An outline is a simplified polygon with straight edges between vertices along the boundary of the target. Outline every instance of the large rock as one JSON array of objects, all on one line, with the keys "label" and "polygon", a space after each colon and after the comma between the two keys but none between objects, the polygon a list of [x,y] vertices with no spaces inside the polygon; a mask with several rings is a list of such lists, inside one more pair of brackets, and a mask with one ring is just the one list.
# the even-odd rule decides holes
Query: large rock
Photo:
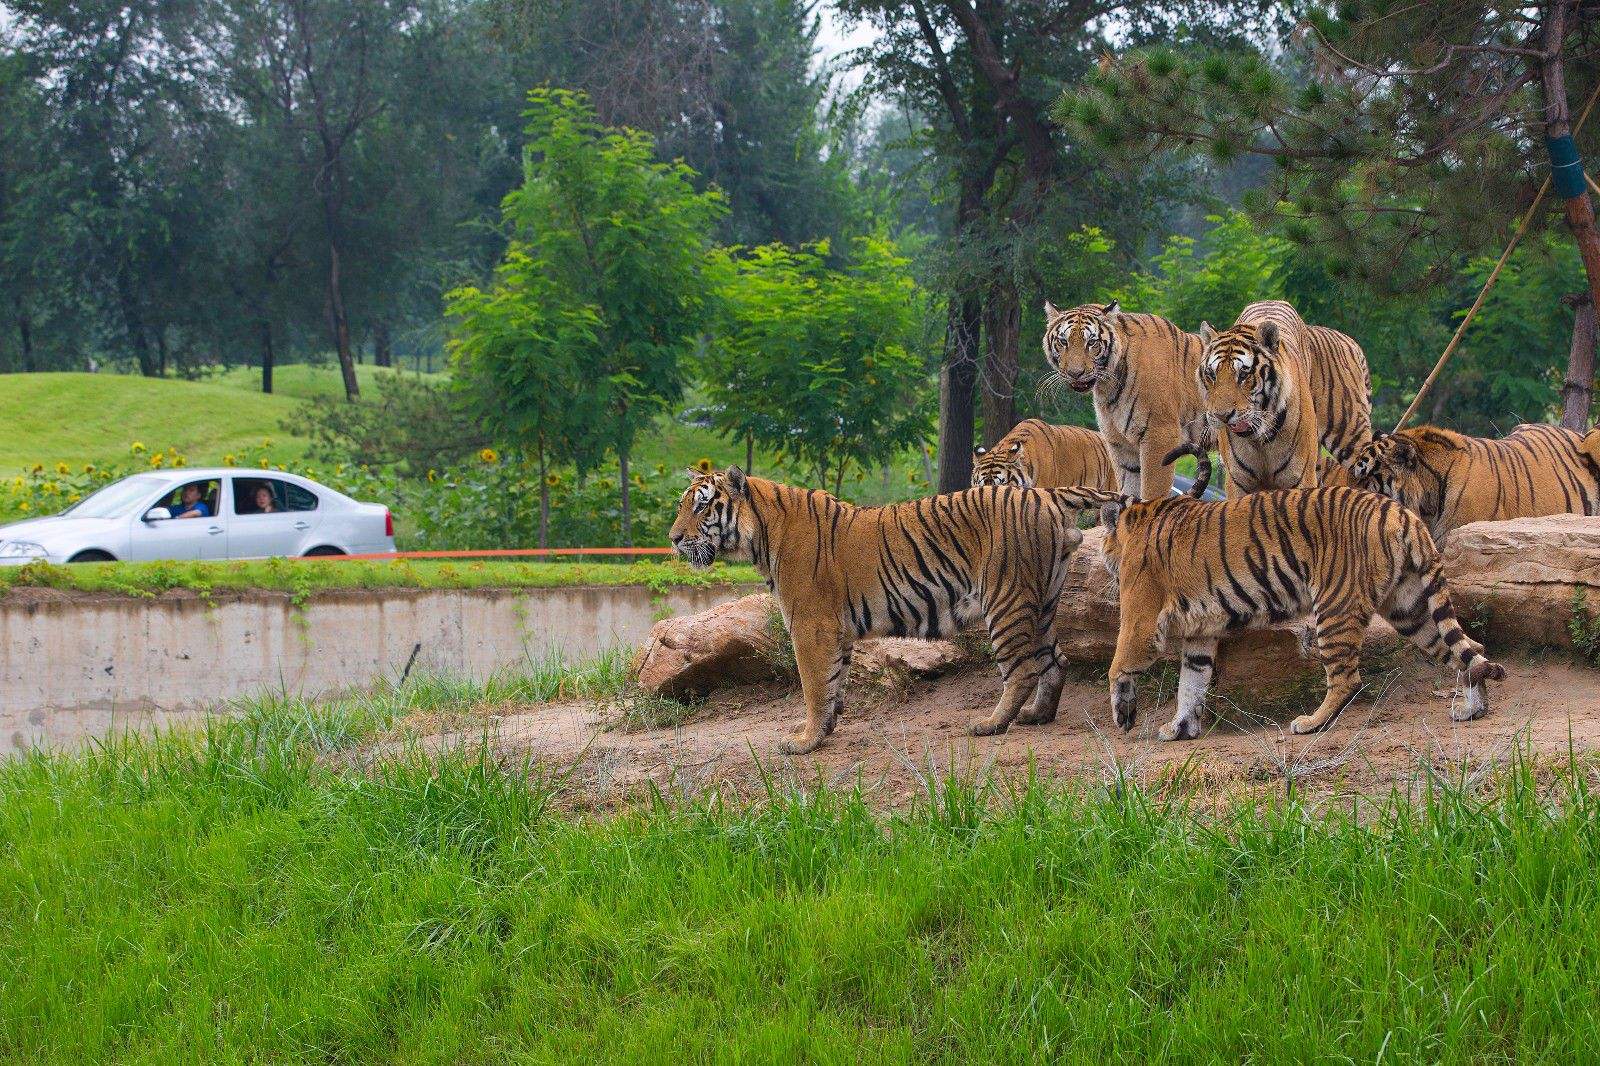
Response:
[{"label": "large rock", "polygon": [[676,698],[702,694],[723,685],[771,680],[784,676],[781,627],[774,625],[771,597],[762,592],[725,603],[700,614],[669,618],[656,622],[640,657],[637,678],[639,686],[648,693]]},{"label": "large rock", "polygon": [[1600,518],[1565,515],[1531,519],[1473,523],[1448,534],[1442,560],[1459,616],[1484,633],[1491,645],[1509,641],[1570,648],[1573,639],[1569,626],[1577,599],[1582,598],[1592,617],[1600,617]]}]

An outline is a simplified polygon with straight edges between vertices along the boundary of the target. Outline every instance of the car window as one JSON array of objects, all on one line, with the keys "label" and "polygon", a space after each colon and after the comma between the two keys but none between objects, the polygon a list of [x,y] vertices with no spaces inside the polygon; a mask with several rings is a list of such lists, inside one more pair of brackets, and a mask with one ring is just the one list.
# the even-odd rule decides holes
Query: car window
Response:
[{"label": "car window", "polygon": [[87,497],[64,512],[75,517],[94,518],[105,518],[127,513],[146,501],[150,493],[162,483],[163,477],[156,475],[138,475],[108,485]]},{"label": "car window", "polygon": [[199,490],[199,501],[203,502],[211,515],[216,516],[220,492],[220,481],[216,479],[207,479],[186,483],[176,487],[171,492],[157,500],[151,507],[166,507],[175,517],[182,509],[182,502],[185,490],[192,485]]},{"label": "car window", "polygon": [[301,512],[317,509],[318,501],[316,495],[294,484],[276,478],[234,478],[234,497],[235,513],[241,515],[254,515],[268,513]]}]

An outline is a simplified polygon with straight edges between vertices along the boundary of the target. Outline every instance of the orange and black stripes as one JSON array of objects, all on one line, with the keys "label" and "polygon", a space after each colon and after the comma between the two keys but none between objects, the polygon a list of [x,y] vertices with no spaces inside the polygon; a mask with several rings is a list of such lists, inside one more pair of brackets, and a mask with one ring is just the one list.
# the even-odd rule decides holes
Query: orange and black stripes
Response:
[{"label": "orange and black stripes", "polygon": [[1111,455],[1103,436],[1095,431],[1074,426],[1056,426],[1031,417],[1015,426],[991,448],[975,448],[972,478],[973,487],[986,485],[1043,488],[1077,485],[1109,489],[1117,489],[1119,482]]},{"label": "orange and black stripes", "polygon": [[1356,450],[1347,463],[1351,484],[1388,496],[1419,514],[1437,542],[1450,531],[1471,522],[1561,514],[1600,515],[1600,457],[1587,450],[1590,437],[1600,446],[1600,430],[1585,437],[1563,427],[1532,424],[1518,426],[1502,440],[1475,438],[1433,426],[1421,426],[1379,436]]}]

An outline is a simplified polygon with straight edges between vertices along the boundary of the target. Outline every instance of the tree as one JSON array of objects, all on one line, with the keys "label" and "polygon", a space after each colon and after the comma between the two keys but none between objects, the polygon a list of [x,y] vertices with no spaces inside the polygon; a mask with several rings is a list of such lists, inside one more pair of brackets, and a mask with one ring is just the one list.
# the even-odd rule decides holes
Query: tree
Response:
[{"label": "tree", "polygon": [[[1288,67],[1252,50],[1187,57],[1166,49],[1135,50],[1108,64],[1083,90],[1065,95],[1056,112],[1104,148],[1143,158],[1150,148],[1205,149],[1221,160],[1254,153],[1275,161],[1280,176],[1257,207],[1296,242],[1319,250],[1338,274],[1360,277],[1378,291],[1431,288],[1447,282],[1465,256],[1500,250],[1554,161],[1553,187],[1584,266],[1591,302],[1600,291],[1600,241],[1574,144],[1570,92],[1589,99],[1600,70],[1600,8],[1574,0],[1553,0],[1535,5],[1462,4],[1439,0],[1404,4],[1370,1],[1312,6]],[[1593,353],[1576,344],[1568,375],[1565,422],[1583,428],[1592,387]],[[1599,119],[1583,130],[1582,141],[1592,154],[1600,145]]]},{"label": "tree", "polygon": [[[525,179],[505,200],[505,218],[514,236],[492,300],[468,290],[457,296],[458,352],[494,386],[498,403],[529,399],[542,382],[571,381],[562,391],[583,423],[586,446],[598,441],[618,457],[624,545],[632,546],[629,463],[636,435],[682,395],[689,361],[707,322],[713,286],[706,266],[711,234],[724,209],[720,193],[695,191],[693,171],[684,164],[655,161],[652,138],[639,131],[601,126],[586,95],[544,87],[529,93]],[[512,427],[543,425],[545,415],[532,408],[497,415]],[[588,446],[572,448],[581,464],[594,450]]]},{"label": "tree", "polygon": [[728,254],[722,262],[720,296],[724,319],[703,361],[705,388],[714,408],[714,425],[733,440],[752,441],[798,465],[839,494],[846,471],[889,461],[907,447],[924,441],[931,426],[925,400],[928,371],[925,360],[911,347],[922,301],[906,261],[883,237],[857,239],[843,267],[831,268],[826,242],[793,250],[776,244]]}]

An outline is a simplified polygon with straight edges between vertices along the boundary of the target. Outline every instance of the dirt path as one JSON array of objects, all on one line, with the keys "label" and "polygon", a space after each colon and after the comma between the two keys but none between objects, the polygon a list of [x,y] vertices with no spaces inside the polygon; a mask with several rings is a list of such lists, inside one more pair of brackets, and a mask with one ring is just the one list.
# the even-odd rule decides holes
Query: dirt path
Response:
[{"label": "dirt path", "polygon": [[1438,671],[1408,655],[1398,665],[1369,678],[1370,699],[1352,705],[1326,733],[1303,737],[1288,734],[1287,722],[1321,696],[1317,690],[1276,706],[1244,707],[1237,696],[1220,703],[1221,720],[1200,740],[1169,745],[1155,739],[1155,730],[1171,712],[1171,678],[1154,678],[1142,687],[1139,723],[1128,736],[1109,728],[1109,703],[1103,684],[1085,679],[1068,683],[1055,724],[1014,728],[1001,738],[971,738],[965,725],[993,708],[1000,684],[989,670],[890,685],[853,684],[846,713],[833,737],[811,756],[793,759],[775,754],[775,743],[798,724],[803,714],[797,690],[750,686],[723,693],[695,709],[690,720],[673,728],[627,732],[615,727],[616,706],[571,704],[516,708],[442,728],[431,722],[406,723],[379,746],[382,752],[419,742],[427,750],[484,742],[507,761],[526,759],[567,772],[574,804],[605,806],[638,792],[648,783],[697,795],[713,785],[748,795],[760,790],[762,775],[848,787],[858,781],[882,802],[896,806],[924,790],[929,773],[974,778],[990,773],[1112,779],[1119,773],[1156,787],[1176,776],[1212,795],[1300,788],[1314,792],[1379,791],[1417,780],[1424,766],[1451,771],[1500,765],[1520,749],[1540,759],[1565,760],[1570,746],[1579,754],[1600,753],[1600,671],[1556,659],[1509,659],[1507,681],[1491,688],[1490,715],[1461,725],[1447,716],[1454,694]]}]

